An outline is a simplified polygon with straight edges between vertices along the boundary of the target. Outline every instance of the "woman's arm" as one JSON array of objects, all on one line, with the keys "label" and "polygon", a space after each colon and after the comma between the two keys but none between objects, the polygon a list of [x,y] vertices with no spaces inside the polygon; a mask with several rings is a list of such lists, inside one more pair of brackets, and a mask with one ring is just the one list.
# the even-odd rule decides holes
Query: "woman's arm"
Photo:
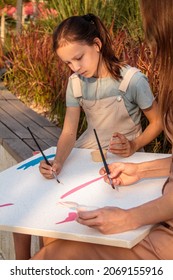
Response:
[{"label": "woman's arm", "polygon": [[[77,221],[82,224],[96,229],[105,234],[110,234],[124,232],[130,230],[136,229],[142,226],[152,224],[156,224],[163,221],[167,221],[173,218],[173,184],[169,183],[169,186],[161,197],[148,202],[136,207],[129,209],[123,209],[115,207],[106,207],[98,209],[91,211],[79,211]],[[120,180],[119,183],[121,185],[128,185],[129,181],[131,183],[139,179],[144,178],[154,177],[165,176],[169,175],[170,166],[172,158],[171,157],[163,159],[139,164],[124,163],[126,164],[118,163],[114,163],[109,165],[111,172],[111,177]],[[101,172],[105,172],[104,167]]]},{"label": "woman's arm", "polygon": [[163,194],[162,196],[157,199],[148,202],[140,206],[133,208],[129,210],[129,216],[132,218],[135,229],[144,225],[153,224],[155,224],[163,221],[167,221],[173,219],[173,184],[172,182],[172,186],[167,193]]},{"label": "woman's arm", "polygon": [[[109,169],[111,173],[110,176],[112,178],[114,185],[129,185],[134,183],[140,180],[141,179],[157,177],[169,176],[170,168],[172,157],[164,157],[166,158],[139,163],[128,163],[118,162],[110,164],[109,165]],[[100,172],[101,175],[105,174],[105,169],[101,167]],[[107,175],[105,175],[104,179],[108,184],[109,182]]]},{"label": "woman's arm", "polygon": [[173,185],[171,190],[168,193],[156,199],[146,203],[140,206],[135,207],[127,210],[115,207],[106,207],[91,211],[82,211],[78,212],[78,217],[77,221],[81,224],[94,228],[98,230],[104,234],[111,234],[123,232],[130,230],[133,230],[145,225],[156,224],[163,221],[167,221],[173,218]]}]

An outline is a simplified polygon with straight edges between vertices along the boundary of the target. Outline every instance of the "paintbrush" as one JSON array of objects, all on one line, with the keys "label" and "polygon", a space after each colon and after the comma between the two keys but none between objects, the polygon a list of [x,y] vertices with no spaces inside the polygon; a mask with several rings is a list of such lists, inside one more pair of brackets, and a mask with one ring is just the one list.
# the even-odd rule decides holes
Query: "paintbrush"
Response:
[{"label": "paintbrush", "polygon": [[[52,166],[50,162],[49,162],[41,148],[33,134],[29,127],[27,127],[27,128],[36,144],[42,155],[44,159],[47,164],[47,165]],[[52,171],[52,173],[57,182],[60,183],[60,182],[57,177],[54,171]]]},{"label": "paintbrush", "polygon": [[95,129],[93,129],[95,134],[96,139],[98,144],[99,149],[102,159],[106,172],[111,186],[112,186],[113,189],[115,189],[115,185],[114,187],[111,177],[110,179],[110,173],[107,162],[106,161],[105,157],[102,150],[98,137]]}]

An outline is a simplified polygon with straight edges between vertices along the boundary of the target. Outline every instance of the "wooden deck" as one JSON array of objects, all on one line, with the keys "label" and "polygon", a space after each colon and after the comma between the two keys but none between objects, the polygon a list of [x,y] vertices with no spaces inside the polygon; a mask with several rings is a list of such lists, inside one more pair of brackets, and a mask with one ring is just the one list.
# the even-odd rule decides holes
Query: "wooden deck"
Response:
[{"label": "wooden deck", "polygon": [[[26,106],[10,92],[4,87],[3,82],[0,82],[0,158],[1,156],[0,172],[7,168],[32,156],[34,151],[39,151],[29,132],[27,129],[28,126],[32,131],[42,149],[44,150],[52,146],[56,146],[61,132],[61,129],[49,121],[45,118]],[[0,259],[15,259],[14,246],[13,241],[13,237],[11,232],[0,231]],[[33,255],[39,248],[39,240],[37,236],[32,236],[31,251]]]},{"label": "wooden deck", "polygon": [[18,162],[20,162],[32,156],[33,152],[38,150],[38,149],[29,132],[27,129],[28,126],[32,131],[42,149],[44,150],[52,146],[56,146],[59,137],[62,130],[54,124],[50,122],[45,118],[26,106],[10,92],[4,87],[3,83],[0,83],[0,143],[14,159]]}]

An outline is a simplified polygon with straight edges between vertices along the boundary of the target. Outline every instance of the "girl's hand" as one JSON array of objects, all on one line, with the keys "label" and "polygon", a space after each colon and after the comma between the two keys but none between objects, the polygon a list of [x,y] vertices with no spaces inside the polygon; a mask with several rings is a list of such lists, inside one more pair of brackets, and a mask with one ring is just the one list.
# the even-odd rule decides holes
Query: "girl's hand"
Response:
[{"label": "girl's hand", "polygon": [[39,167],[40,172],[45,178],[50,179],[54,178],[53,173],[53,172],[57,175],[59,174],[62,168],[62,167],[61,163],[55,160],[53,161],[49,161],[51,165],[51,166],[47,164],[46,163],[45,161],[41,161]]},{"label": "girl's hand", "polygon": [[96,210],[90,211],[82,211],[78,212],[78,215],[77,222],[83,225],[96,229],[100,232],[104,234],[111,234],[123,232],[130,230],[135,228],[135,225],[133,225],[132,220],[130,216],[130,211],[121,209],[116,207],[103,207],[105,208],[100,208]]},{"label": "girl's hand", "polygon": [[[138,170],[138,164],[132,163],[111,163],[113,164],[109,164],[110,176],[111,177],[114,185],[119,185],[123,186],[132,184],[140,180],[141,179]],[[106,173],[106,172],[105,168],[101,168],[99,172],[102,175]],[[106,174],[104,178],[105,182],[109,183],[109,180]]]},{"label": "girl's hand", "polygon": [[118,133],[114,133],[110,141],[109,147],[108,151],[112,153],[123,157],[127,157],[131,155],[136,152],[136,148],[134,142],[135,141],[130,141],[122,134]]},{"label": "girl's hand", "polygon": [[56,175],[58,175],[62,169],[63,166],[60,161],[59,161],[55,159],[54,160],[52,166],[52,171],[55,172]]}]

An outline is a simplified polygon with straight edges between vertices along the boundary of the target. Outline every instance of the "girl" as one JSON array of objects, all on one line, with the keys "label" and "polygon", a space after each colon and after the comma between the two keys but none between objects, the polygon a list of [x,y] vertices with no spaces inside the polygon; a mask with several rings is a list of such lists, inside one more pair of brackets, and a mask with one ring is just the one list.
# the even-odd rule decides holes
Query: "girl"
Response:
[{"label": "girl", "polygon": [[[69,66],[74,73],[69,79],[66,95],[66,103],[67,107],[63,130],[58,142],[56,155],[52,167],[48,166],[43,160],[40,165],[40,172],[47,178],[52,178],[52,170],[58,174],[61,170],[66,159],[69,155],[73,147],[82,148],[97,149],[97,145],[93,131],[94,127],[97,131],[102,148],[109,149],[110,152],[126,157],[139,150],[158,136],[162,128],[157,104],[152,94],[146,77],[137,69],[131,67],[120,61],[115,57],[110,36],[105,27],[99,18],[92,14],[81,16],[72,16],[63,21],[55,30],[53,36],[53,48],[61,60]],[[81,106],[85,112],[88,125],[87,129],[76,142],[76,138],[80,115]],[[142,111],[148,120],[149,124],[143,133],[140,121]]]}]

